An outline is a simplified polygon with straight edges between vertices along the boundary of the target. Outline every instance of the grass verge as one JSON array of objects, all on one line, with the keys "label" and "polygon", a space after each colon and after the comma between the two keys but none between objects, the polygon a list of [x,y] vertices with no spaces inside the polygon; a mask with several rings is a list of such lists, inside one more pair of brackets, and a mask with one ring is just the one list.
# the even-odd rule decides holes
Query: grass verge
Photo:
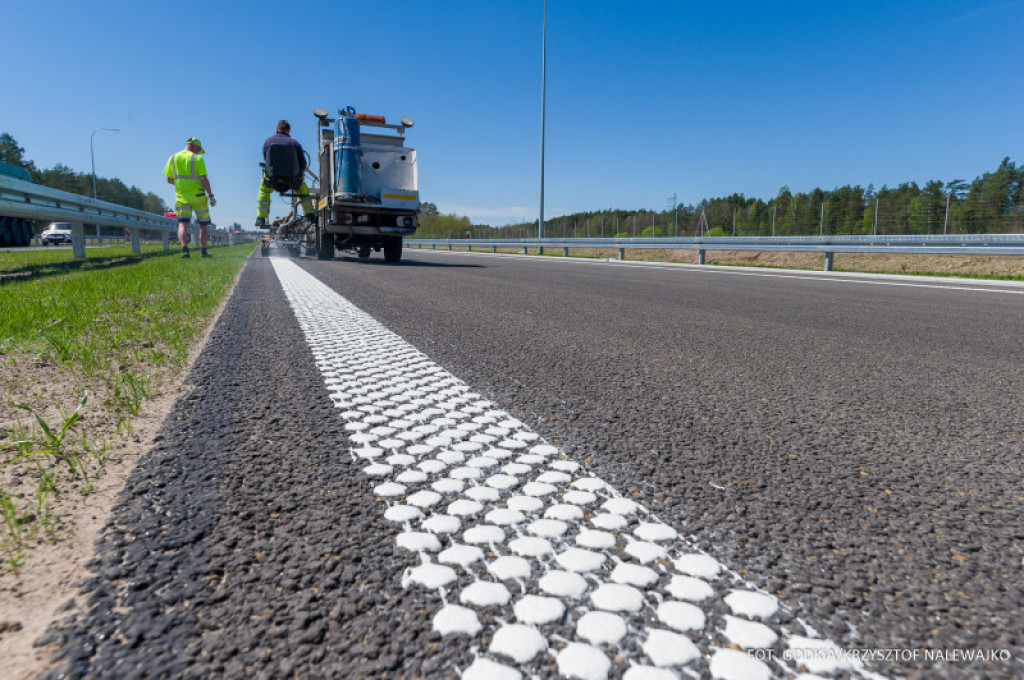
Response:
[{"label": "grass verge", "polygon": [[20,571],[32,549],[44,535],[56,538],[72,529],[53,512],[55,498],[65,502],[88,496],[105,466],[114,440],[132,432],[132,420],[169,380],[177,376],[187,363],[190,347],[203,332],[256,243],[211,249],[214,258],[182,260],[176,252],[151,245],[135,256],[127,246],[89,250],[87,259],[74,261],[69,250],[0,253],[0,420],[0,573]]}]

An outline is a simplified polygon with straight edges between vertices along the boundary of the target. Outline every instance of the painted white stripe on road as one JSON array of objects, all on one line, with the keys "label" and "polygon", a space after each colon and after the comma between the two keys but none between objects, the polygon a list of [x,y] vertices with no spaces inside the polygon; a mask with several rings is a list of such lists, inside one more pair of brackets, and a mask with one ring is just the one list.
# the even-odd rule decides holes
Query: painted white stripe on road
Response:
[{"label": "painted white stripe on road", "polygon": [[[463,635],[477,660],[461,674],[466,680],[549,676],[553,666],[565,677],[606,678],[615,663],[629,664],[624,676],[634,680],[706,675],[727,680],[793,676],[806,669],[823,676],[843,671],[878,678],[789,613],[788,609],[679,536],[677,531],[566,456],[508,413],[482,397],[416,349],[287,259],[273,258],[272,263],[307,340],[332,399],[346,423],[352,458],[367,475],[367,486],[381,499],[384,516],[401,527],[397,547],[418,553],[421,564],[403,574],[403,586],[438,590],[438,610],[432,614],[433,627],[443,635]],[[832,652],[808,657],[809,648]],[[800,664],[791,657],[811,659]]]}]

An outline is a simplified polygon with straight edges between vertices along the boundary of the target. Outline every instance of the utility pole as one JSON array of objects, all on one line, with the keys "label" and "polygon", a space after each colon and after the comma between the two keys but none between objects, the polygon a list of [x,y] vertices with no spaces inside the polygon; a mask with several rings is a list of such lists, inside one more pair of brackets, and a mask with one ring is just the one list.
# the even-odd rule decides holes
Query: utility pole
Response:
[{"label": "utility pole", "polygon": [[736,236],[736,208],[734,208],[733,217],[733,223],[732,236]]},{"label": "utility pole", "polygon": [[96,133],[100,131],[108,131],[119,132],[119,129],[107,128],[100,127],[92,132],[90,138],[90,147],[92,167],[92,182],[94,194],[94,199],[97,199],[96,173],[95,168],[93,139]]},{"label": "utility pole", "polygon": [[[540,195],[538,239],[544,239],[544,181],[545,135],[546,101],[546,0],[544,0],[543,7],[542,50],[542,104],[540,168]],[[543,247],[539,247],[539,253],[543,255]]]},{"label": "utility pole", "polygon": [[772,235],[774,238],[775,234],[775,223],[776,219],[777,205],[773,205],[772,229]]},{"label": "utility pole", "polygon": [[878,217],[879,203],[878,197],[876,195],[876,203],[874,216],[873,227],[873,236],[877,236]]},{"label": "utility pole", "polygon": [[823,230],[824,208],[824,201],[821,206],[821,216],[819,228],[819,236],[823,235]]},{"label": "utility pole", "polygon": [[943,233],[945,235],[947,234],[948,220],[950,201],[951,194],[951,190],[947,195],[946,209],[945,214]]}]

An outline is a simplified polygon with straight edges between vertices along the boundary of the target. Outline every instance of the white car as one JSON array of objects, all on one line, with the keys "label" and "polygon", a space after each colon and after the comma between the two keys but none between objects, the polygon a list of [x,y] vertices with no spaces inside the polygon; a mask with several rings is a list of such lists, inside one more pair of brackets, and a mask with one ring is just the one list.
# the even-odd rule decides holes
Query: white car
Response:
[{"label": "white car", "polygon": [[71,230],[71,223],[51,223],[48,227],[42,234],[42,243],[44,246],[51,243],[56,244],[72,243]]}]

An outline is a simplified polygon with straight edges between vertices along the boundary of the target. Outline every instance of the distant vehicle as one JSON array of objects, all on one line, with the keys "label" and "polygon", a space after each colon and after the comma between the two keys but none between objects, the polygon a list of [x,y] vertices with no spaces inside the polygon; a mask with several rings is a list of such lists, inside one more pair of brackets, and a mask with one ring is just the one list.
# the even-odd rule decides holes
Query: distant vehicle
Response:
[{"label": "distant vehicle", "polygon": [[71,223],[51,223],[42,234],[42,244],[45,246],[51,244],[69,244],[72,242],[71,229]]},{"label": "distant vehicle", "polygon": [[176,212],[172,211],[168,212],[164,212],[164,217],[169,218],[175,218],[177,217]]}]

